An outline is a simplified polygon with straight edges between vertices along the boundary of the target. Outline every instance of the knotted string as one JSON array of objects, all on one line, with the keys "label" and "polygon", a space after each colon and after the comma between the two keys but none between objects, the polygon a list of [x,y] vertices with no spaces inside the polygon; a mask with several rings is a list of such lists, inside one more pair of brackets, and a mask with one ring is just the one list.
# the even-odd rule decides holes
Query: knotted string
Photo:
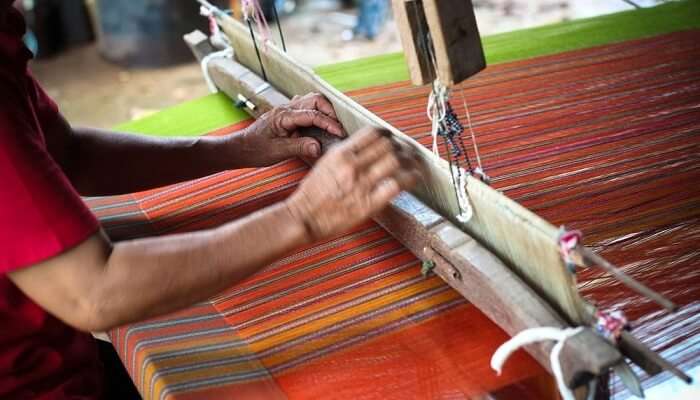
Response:
[{"label": "knotted string", "polygon": [[467,223],[473,215],[473,210],[467,193],[467,172],[460,165],[459,158],[463,155],[467,162],[470,173],[472,168],[461,137],[463,129],[448,100],[450,91],[437,79],[433,82],[433,87],[429,97],[426,112],[431,122],[432,150],[436,160],[440,159],[438,144],[438,136],[443,137],[453,186],[455,191],[459,212],[456,217],[461,223]]},{"label": "knotted string", "polygon": [[465,224],[473,217],[473,209],[468,196],[467,187],[467,173],[461,168],[455,165],[451,166],[454,179],[457,185],[457,191],[456,191],[461,212],[455,217],[461,222]]},{"label": "knotted string", "polygon": [[432,149],[433,154],[438,158],[440,157],[438,147],[438,141],[437,139],[440,126],[446,115],[446,101],[448,97],[448,92],[446,87],[437,80],[435,80],[430,94],[428,100],[426,113],[431,123]]}]

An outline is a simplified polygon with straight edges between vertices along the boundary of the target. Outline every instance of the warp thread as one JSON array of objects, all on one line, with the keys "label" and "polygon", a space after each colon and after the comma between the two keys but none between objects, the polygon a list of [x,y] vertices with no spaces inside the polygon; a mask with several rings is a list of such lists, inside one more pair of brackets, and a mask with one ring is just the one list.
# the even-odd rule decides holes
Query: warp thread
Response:
[{"label": "warp thread", "polygon": [[486,173],[483,167],[478,147],[476,140],[476,136],[473,127],[469,110],[464,93],[464,89],[463,86],[460,90],[461,96],[468,126],[477,163],[477,167],[472,170],[472,173],[478,175],[482,181],[487,184],[490,184],[490,177]]},{"label": "warp thread", "polygon": [[276,1],[272,1],[271,6],[273,14],[278,30],[283,51],[285,52],[287,51],[286,44],[284,38],[281,22],[279,16],[276,5]]},{"label": "warp thread", "polygon": [[257,0],[243,0],[242,5],[243,19],[247,24],[256,55],[258,60],[262,76],[265,81],[268,81],[267,75],[264,66],[251,21],[254,20],[258,29],[258,33],[263,42],[263,52],[266,52],[267,44],[270,39],[270,34],[268,25],[263,13]]},{"label": "warp thread", "polygon": [[512,353],[524,346],[544,341],[556,341],[550,354],[550,362],[557,386],[563,400],[575,400],[575,396],[566,384],[564,380],[560,359],[560,354],[565,344],[568,339],[583,331],[583,327],[561,329],[550,327],[540,327],[523,330],[504,343],[497,349],[491,359],[491,367],[499,376],[505,362]]},{"label": "warp thread", "polygon": [[258,29],[258,33],[263,43],[263,52],[266,52],[267,44],[271,39],[271,33],[268,24],[258,0],[242,0],[241,8],[242,10],[244,20],[250,24],[251,17]]}]

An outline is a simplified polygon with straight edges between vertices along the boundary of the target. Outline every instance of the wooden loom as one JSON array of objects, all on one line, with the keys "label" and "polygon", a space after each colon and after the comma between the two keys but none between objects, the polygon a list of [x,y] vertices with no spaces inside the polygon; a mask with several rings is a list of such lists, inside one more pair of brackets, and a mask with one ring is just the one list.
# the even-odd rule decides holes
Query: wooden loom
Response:
[{"label": "wooden loom", "polygon": [[[468,177],[467,191],[474,208],[474,217],[465,225],[455,219],[457,208],[447,162],[434,163],[432,153],[332,87],[269,42],[260,56],[268,82],[260,77],[262,70],[250,32],[240,23],[217,11],[214,16],[232,44],[235,58],[212,58],[205,64],[208,74],[219,89],[244,106],[255,118],[273,107],[286,104],[291,96],[319,91],[332,102],[341,122],[349,133],[367,125],[381,126],[391,131],[395,139],[416,149],[426,166],[426,179],[412,194],[404,193],[375,220],[421,259],[434,266],[433,271],[475,305],[511,336],[527,328],[546,326],[560,328],[591,324],[596,309],[577,294],[574,277],[564,265],[558,245],[559,229],[475,178]],[[666,368],[687,380],[686,376],[642,345],[630,333],[624,332],[617,347],[596,334],[590,327],[568,340],[561,358],[566,382],[573,389],[613,368],[634,387],[625,356],[652,375]],[[434,27],[451,26],[441,19],[447,2],[417,2],[400,0],[394,3],[395,10],[403,4],[406,18],[402,31],[403,43],[419,44],[415,39],[415,29],[430,30],[436,52],[450,83],[459,82],[485,66],[476,56],[476,62],[460,64],[450,63],[462,52],[459,46],[441,46],[440,43],[460,43],[474,54],[483,56],[471,6],[458,8],[474,28],[459,31],[467,33],[466,38],[450,37]],[[434,78],[425,67],[425,57],[419,49],[408,54],[411,75],[415,83],[422,84]],[[214,51],[205,35],[196,32],[186,36],[186,40],[199,60]],[[616,272],[607,262],[587,249],[578,246],[572,254],[583,265],[596,264]],[[551,373],[549,355],[552,343],[542,343],[526,347],[531,355]],[[322,133],[311,131],[306,133],[319,139],[324,150],[333,143]],[[645,293],[649,290],[632,281],[633,288]],[[667,300],[655,298],[667,308],[674,308]],[[409,20],[411,15],[423,8],[417,19]],[[458,18],[460,14],[449,8],[451,18]],[[410,29],[419,22],[421,28]],[[396,11],[399,21],[402,14]]]}]

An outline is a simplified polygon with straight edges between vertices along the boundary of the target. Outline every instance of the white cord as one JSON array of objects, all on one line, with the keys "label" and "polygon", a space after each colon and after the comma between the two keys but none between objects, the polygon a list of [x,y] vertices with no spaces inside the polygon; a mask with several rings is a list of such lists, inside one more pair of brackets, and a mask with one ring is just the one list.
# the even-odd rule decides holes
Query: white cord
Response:
[{"label": "white cord", "polygon": [[448,89],[437,80],[433,81],[433,88],[429,97],[426,112],[428,117],[431,122],[432,149],[434,156],[438,159],[440,159],[437,138],[440,124],[444,119],[446,115],[446,104],[448,97]]},{"label": "white cord", "polygon": [[457,198],[461,212],[456,217],[459,221],[465,224],[473,217],[473,211],[467,191],[467,171],[454,165],[451,168],[454,181],[457,186]]},{"label": "white cord", "polygon": [[550,354],[550,362],[554,376],[556,380],[558,388],[563,400],[575,400],[575,397],[564,381],[561,365],[559,357],[562,350],[567,339],[583,331],[583,327],[561,329],[549,327],[542,327],[527,329],[522,331],[500,346],[493,355],[491,361],[491,368],[495,370],[499,376],[503,365],[510,355],[523,346],[547,340],[556,341]]},{"label": "white cord", "polygon": [[209,89],[211,93],[217,93],[218,89],[211,78],[208,69],[208,65],[210,61],[216,58],[232,58],[234,54],[233,48],[231,47],[226,48],[226,49],[208,54],[202,59],[201,64],[201,68],[206,82]]}]

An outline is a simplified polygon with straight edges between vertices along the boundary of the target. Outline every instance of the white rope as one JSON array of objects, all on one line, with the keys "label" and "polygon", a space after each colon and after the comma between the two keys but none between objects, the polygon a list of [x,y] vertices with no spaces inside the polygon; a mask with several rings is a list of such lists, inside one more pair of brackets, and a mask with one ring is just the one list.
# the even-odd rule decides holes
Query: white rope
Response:
[{"label": "white rope", "polygon": [[213,59],[218,58],[233,58],[234,52],[232,47],[228,47],[223,50],[211,53],[205,56],[201,61],[201,68],[206,82],[209,89],[211,93],[217,93],[218,89],[211,78],[208,69],[208,65]]},{"label": "white rope", "polygon": [[550,354],[550,362],[554,376],[556,380],[558,388],[563,400],[575,400],[575,397],[564,381],[561,365],[559,357],[562,350],[567,339],[583,331],[583,327],[561,329],[549,327],[542,327],[527,329],[522,331],[500,346],[493,355],[491,361],[491,368],[495,370],[499,376],[503,365],[510,355],[523,346],[547,340],[556,341]]},{"label": "white rope", "polygon": [[459,221],[465,224],[473,217],[473,211],[466,187],[467,185],[467,171],[454,165],[451,168],[454,181],[457,186],[457,198],[461,212],[456,217]]},{"label": "white rope", "polygon": [[441,84],[439,80],[435,80],[433,83],[433,88],[429,97],[426,112],[428,117],[431,122],[432,149],[434,156],[438,159],[440,159],[437,138],[440,124],[444,119],[446,115],[446,104],[448,97],[448,88]]}]

